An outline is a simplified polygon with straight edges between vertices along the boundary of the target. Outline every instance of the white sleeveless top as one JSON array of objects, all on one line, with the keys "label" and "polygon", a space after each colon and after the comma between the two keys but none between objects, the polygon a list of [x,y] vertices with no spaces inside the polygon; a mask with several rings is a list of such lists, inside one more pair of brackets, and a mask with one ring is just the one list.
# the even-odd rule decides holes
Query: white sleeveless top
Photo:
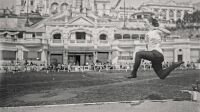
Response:
[{"label": "white sleeveless top", "polygon": [[149,51],[156,50],[163,54],[163,52],[161,48],[161,40],[162,42],[161,38],[161,34],[162,32],[158,30],[154,30],[150,31],[146,34],[145,39],[145,40],[147,44],[147,48],[148,46],[147,50]]}]

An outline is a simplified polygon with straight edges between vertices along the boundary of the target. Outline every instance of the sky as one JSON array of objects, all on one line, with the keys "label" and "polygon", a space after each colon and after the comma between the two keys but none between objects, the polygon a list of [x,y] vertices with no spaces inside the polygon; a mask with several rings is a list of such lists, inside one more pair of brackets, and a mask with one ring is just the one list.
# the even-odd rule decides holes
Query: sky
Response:
[{"label": "sky", "polygon": [[[0,0],[0,9],[10,7],[8,8],[12,7],[16,0]],[[129,4],[134,4],[134,7],[137,7],[144,2],[149,1],[151,0],[126,0],[126,3]],[[200,0],[175,0],[173,1],[180,2],[185,2],[192,1],[190,2],[195,3],[200,2]],[[111,3],[115,4],[118,0],[110,0],[111,2]],[[164,1],[170,1],[168,0],[161,0]]]}]

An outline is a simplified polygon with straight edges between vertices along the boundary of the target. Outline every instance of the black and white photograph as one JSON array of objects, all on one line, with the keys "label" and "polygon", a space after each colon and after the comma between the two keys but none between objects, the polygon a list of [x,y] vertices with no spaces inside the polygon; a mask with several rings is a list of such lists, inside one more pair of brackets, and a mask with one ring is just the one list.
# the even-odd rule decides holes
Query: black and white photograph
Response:
[{"label": "black and white photograph", "polygon": [[0,112],[200,112],[200,0],[0,0]]}]

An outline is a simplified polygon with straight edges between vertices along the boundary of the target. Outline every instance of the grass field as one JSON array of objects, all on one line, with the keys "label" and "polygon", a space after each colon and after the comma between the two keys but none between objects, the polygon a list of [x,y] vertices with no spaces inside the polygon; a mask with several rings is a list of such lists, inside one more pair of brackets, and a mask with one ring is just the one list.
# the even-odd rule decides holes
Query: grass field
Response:
[{"label": "grass field", "polygon": [[171,99],[178,100],[190,100],[190,95],[185,93],[181,93],[180,90],[191,90],[192,86],[191,85],[195,83],[196,80],[200,80],[200,70],[179,70],[171,73],[167,79],[163,80],[158,79],[153,71],[139,72],[138,74],[138,78],[134,79],[129,79],[123,78],[130,73],[128,72],[96,72],[74,73],[76,72],[68,73],[61,72],[57,73],[51,73],[47,74],[44,72],[36,72],[16,73],[14,74],[10,73],[4,74],[0,74],[0,106],[15,106],[34,105],[61,104],[84,103],[100,102],[121,101],[144,100],[148,99],[153,100]]}]

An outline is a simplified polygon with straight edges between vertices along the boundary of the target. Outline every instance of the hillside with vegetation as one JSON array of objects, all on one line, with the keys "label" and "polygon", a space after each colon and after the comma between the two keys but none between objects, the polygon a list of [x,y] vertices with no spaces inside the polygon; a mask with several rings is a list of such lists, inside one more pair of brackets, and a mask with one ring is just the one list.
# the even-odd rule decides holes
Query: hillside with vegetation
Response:
[{"label": "hillside with vegetation", "polygon": [[181,39],[182,38],[195,38],[200,39],[200,11],[198,10],[190,14],[186,12],[183,19],[178,19],[176,22],[176,28],[170,29],[172,33],[172,35],[179,35]]},{"label": "hillside with vegetation", "polygon": [[200,29],[194,29],[196,28],[193,29],[188,28],[184,29],[177,29],[172,31],[171,29],[171,35],[176,35],[181,37],[179,38],[189,38],[196,39],[194,38],[199,39],[200,39]]}]

